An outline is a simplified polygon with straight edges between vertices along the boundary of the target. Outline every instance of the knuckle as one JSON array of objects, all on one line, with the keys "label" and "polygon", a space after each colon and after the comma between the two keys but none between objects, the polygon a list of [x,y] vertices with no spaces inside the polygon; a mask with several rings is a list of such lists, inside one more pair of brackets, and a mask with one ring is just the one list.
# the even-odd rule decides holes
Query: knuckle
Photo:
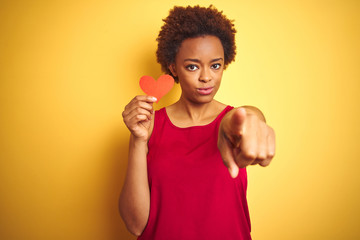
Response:
[{"label": "knuckle", "polygon": [[128,122],[128,121],[127,117],[123,117],[123,120],[126,125]]},{"label": "knuckle", "polygon": [[140,114],[141,113],[143,113],[142,108],[138,106],[138,107],[135,108],[135,111]]},{"label": "knuckle", "polygon": [[255,160],[257,157],[257,155],[255,151],[249,150],[244,152],[243,153],[243,157],[247,160]]},{"label": "knuckle", "polygon": [[267,159],[267,154],[264,152],[262,152],[258,154],[257,159],[262,160],[263,160]]},{"label": "knuckle", "polygon": [[139,121],[144,120],[146,117],[144,115],[140,115],[140,114],[136,116],[136,119]]},{"label": "knuckle", "polygon": [[144,106],[144,102],[143,101],[139,101],[137,104],[137,106],[143,108]]},{"label": "knuckle", "polygon": [[268,152],[267,158],[270,159],[274,158],[275,154],[274,152],[270,152],[269,154]]},{"label": "knuckle", "polygon": [[246,157],[243,154],[239,155],[236,159],[236,164],[239,166],[237,167],[243,168],[253,163],[255,159],[250,159]]}]

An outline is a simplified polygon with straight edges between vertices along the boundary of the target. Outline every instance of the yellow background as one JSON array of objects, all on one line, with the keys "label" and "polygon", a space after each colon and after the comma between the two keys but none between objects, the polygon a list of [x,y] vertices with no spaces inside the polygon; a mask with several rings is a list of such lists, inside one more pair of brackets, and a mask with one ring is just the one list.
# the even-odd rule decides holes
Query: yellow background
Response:
[{"label": "yellow background", "polygon": [[[112,1],[96,0],[88,1],[2,0],[0,8],[0,240],[43,240],[47,239],[90,240],[135,239],[127,231],[117,211],[117,201],[124,178],[127,161],[127,146],[128,132],[120,117],[124,107],[133,96],[142,93],[138,85],[141,75],[150,75],[156,78],[162,73],[155,59],[156,36],[169,9],[176,5],[194,4],[194,1]],[[253,105],[261,108],[277,135],[277,154],[269,168],[248,167],[249,177],[248,196],[254,239],[360,239],[359,177],[360,97],[360,0],[301,1],[246,1],[214,0],[213,4],[236,23],[238,48],[236,61],[225,71],[221,88],[216,98],[222,102],[236,106]],[[155,108],[160,108],[176,100],[180,94],[177,86]],[[210,5],[208,1],[197,1],[204,6]]]}]

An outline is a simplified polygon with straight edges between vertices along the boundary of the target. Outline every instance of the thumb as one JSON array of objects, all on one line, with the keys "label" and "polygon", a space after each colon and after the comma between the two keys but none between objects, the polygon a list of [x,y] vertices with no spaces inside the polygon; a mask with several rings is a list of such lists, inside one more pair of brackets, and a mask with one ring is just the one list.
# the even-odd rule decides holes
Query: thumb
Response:
[{"label": "thumb", "polygon": [[236,109],[235,110],[231,118],[231,124],[234,130],[235,129],[240,129],[240,128],[243,124],[246,118],[246,112],[245,108],[241,107]]}]

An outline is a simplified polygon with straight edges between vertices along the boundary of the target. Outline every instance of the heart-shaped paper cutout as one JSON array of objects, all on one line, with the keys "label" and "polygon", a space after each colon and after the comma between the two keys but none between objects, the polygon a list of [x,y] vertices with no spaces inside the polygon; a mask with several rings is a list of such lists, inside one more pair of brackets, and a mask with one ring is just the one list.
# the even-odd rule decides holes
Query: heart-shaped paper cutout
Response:
[{"label": "heart-shaped paper cutout", "polygon": [[140,79],[140,86],[143,91],[148,95],[153,96],[157,98],[157,102],[165,95],[171,90],[174,84],[174,80],[172,76],[168,75],[163,75],[159,77],[157,81],[156,81],[150,76],[142,76]]}]

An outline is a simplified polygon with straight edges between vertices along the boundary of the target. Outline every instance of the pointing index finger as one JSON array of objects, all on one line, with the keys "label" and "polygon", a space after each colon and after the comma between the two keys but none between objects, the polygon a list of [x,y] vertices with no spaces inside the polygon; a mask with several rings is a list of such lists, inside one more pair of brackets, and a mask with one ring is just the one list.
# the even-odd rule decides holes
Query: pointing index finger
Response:
[{"label": "pointing index finger", "polygon": [[230,122],[229,137],[230,140],[234,146],[235,147],[239,147],[240,141],[243,134],[243,127],[245,120],[246,116],[246,112],[244,108],[236,108],[238,109],[234,109],[234,111],[231,116]]}]

